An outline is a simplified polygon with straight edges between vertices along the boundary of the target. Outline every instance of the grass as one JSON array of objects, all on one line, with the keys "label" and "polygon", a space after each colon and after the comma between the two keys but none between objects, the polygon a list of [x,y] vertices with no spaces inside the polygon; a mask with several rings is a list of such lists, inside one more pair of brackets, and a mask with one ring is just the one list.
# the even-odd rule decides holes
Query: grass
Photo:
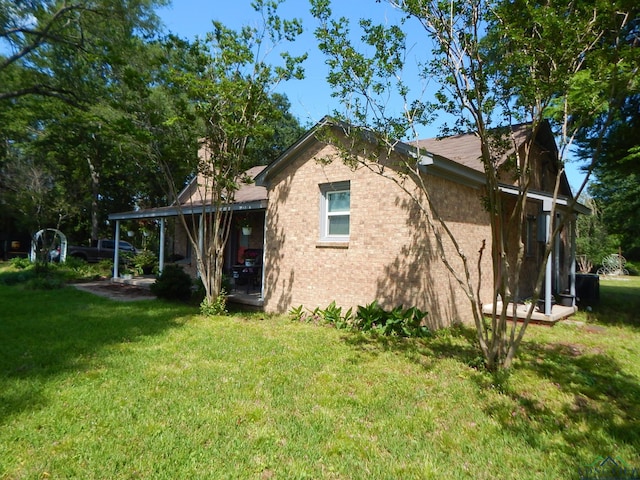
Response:
[{"label": "grass", "polygon": [[578,323],[548,327],[532,326],[517,362],[508,376],[496,377],[474,368],[476,353],[469,342],[471,332],[463,328],[444,330],[425,340],[383,339],[254,313],[204,319],[195,308],[156,301],[118,303],[71,289],[36,291],[0,284],[0,479],[76,478],[81,479],[176,478],[283,479],[302,478],[351,479],[508,478],[523,479],[580,478],[579,471],[600,457],[614,456],[640,469],[640,322],[635,314],[640,306],[640,280],[624,282],[601,281],[601,304],[577,316]]}]

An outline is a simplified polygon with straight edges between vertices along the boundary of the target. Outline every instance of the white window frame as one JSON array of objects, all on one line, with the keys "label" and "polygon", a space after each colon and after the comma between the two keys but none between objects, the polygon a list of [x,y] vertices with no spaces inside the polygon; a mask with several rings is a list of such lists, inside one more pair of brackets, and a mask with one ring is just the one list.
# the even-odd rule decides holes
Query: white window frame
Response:
[{"label": "white window frame", "polygon": [[[348,192],[350,197],[351,190],[349,181],[344,181],[325,184],[320,185],[320,241],[327,242],[344,242],[349,240],[351,229],[351,212],[350,206],[348,211],[342,211],[333,213],[329,212],[329,198],[331,194],[338,193]],[[349,234],[343,235],[329,235],[329,217],[334,215],[337,216],[348,216],[349,220]]]}]

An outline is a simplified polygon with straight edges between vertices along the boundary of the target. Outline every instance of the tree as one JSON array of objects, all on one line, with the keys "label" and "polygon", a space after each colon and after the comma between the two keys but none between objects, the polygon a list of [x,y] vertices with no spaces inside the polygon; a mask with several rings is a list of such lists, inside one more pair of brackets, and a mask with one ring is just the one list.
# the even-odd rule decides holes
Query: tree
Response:
[{"label": "tree", "polygon": [[[589,192],[600,207],[600,219],[607,230],[620,238],[620,246],[627,256],[640,259],[640,107],[640,94],[635,93],[626,99],[616,119],[606,133],[598,162],[594,170],[594,180],[590,183]],[[592,151],[592,142],[583,142],[583,155],[590,155]]]},{"label": "tree", "polygon": [[[8,53],[0,56],[0,100],[14,99],[27,95],[54,97],[74,105],[80,105],[85,99],[82,94],[86,91],[83,82],[84,78],[76,68],[79,63],[86,63],[87,59],[103,59],[107,56],[121,54],[120,47],[136,35],[147,35],[157,29],[158,21],[153,9],[157,6],[166,4],[166,0],[137,0],[124,2],[120,0],[23,1],[0,0],[0,43]],[[106,68],[98,68],[99,73],[107,73]]]},{"label": "tree", "polygon": [[[272,124],[283,116],[282,97],[273,97],[273,90],[281,81],[303,77],[301,63],[306,56],[294,57],[285,52],[279,53],[283,59],[283,66],[270,66],[263,55],[285,42],[293,41],[303,31],[299,20],[282,20],[277,13],[277,7],[282,2],[257,0],[253,7],[263,15],[263,28],[245,27],[238,31],[231,30],[218,22],[214,22],[214,31],[208,34],[204,40],[197,40],[190,48],[191,68],[173,71],[173,84],[182,89],[195,107],[196,115],[202,126],[201,154],[197,167],[197,183],[199,198],[199,223],[195,215],[188,217],[183,213],[180,217],[196,257],[197,269],[205,291],[203,311],[208,311],[217,304],[222,291],[223,252],[230,232],[232,213],[225,207],[233,202],[236,191],[245,179],[244,172],[253,163],[249,154],[252,147],[261,148],[263,139],[273,135]],[[175,184],[169,176],[169,185]]]},{"label": "tree", "polygon": [[10,229],[12,224],[21,231],[34,232],[47,226],[59,226],[67,219],[75,209],[71,199],[66,196],[58,179],[59,168],[47,157],[46,152],[39,151],[35,146],[35,141],[41,131],[44,119],[57,109],[58,103],[54,100],[45,98],[38,102],[35,97],[25,97],[13,105],[11,109],[0,109],[0,136],[2,144],[0,148],[0,203]]},{"label": "tree", "polygon": [[277,93],[273,93],[269,99],[274,109],[274,115],[269,126],[270,130],[260,137],[250,138],[247,146],[246,155],[249,160],[248,165],[266,165],[277,158],[283,151],[291,145],[304,133],[304,129],[300,124],[297,118],[290,113],[291,104],[285,95]]},{"label": "tree", "polygon": [[2,172],[4,193],[3,201],[13,206],[13,210],[20,213],[18,226],[33,232],[38,231],[46,225],[59,225],[64,215],[64,200],[57,195],[56,185],[52,174],[43,163],[36,162],[32,159],[16,157],[6,164]]},{"label": "tree", "polygon": [[107,82],[95,77],[87,77],[87,82],[94,81],[93,89],[100,94],[82,110],[63,104],[51,119],[45,123],[36,141],[32,142],[39,151],[57,165],[59,173],[58,181],[68,195],[82,210],[82,216],[70,222],[76,236],[96,240],[111,229],[104,224],[109,213],[147,207],[155,207],[169,204],[172,200],[162,173],[165,165],[171,166],[180,190],[195,163],[197,135],[194,124],[169,122],[177,110],[186,118],[192,118],[186,110],[184,99],[179,92],[168,92],[162,82],[162,62],[176,61],[176,54],[169,55],[162,42],[145,43],[137,42],[129,47],[126,63],[114,65]]},{"label": "tree", "polygon": [[[624,91],[636,82],[632,59],[635,54],[618,42],[638,8],[627,1],[590,3],[562,1],[551,4],[528,0],[503,1],[467,0],[445,2],[422,0],[390,0],[403,14],[398,25],[376,25],[370,20],[360,20],[363,44],[371,50],[369,55],[356,51],[349,37],[349,22],[345,19],[332,19],[329,0],[312,0],[312,11],[321,23],[316,33],[331,70],[327,79],[347,108],[343,115],[353,127],[347,134],[354,139],[366,132],[383,148],[364,159],[365,166],[384,175],[385,170],[378,168],[378,160],[393,148],[399,138],[417,139],[417,126],[432,119],[436,112],[443,111],[454,117],[454,127],[445,126],[444,132],[471,132],[479,138],[486,179],[484,201],[490,217],[494,307],[490,320],[485,318],[472,271],[485,250],[480,244],[477,257],[462,251],[431,200],[428,188],[414,165],[407,161],[399,168],[400,173],[417,181],[423,194],[415,199],[435,236],[441,258],[468,298],[473,312],[478,344],[489,370],[510,367],[534,310],[532,305],[523,324],[508,320],[508,305],[519,298],[518,283],[524,255],[524,244],[510,240],[508,232],[523,231],[527,193],[531,185],[531,140],[521,150],[511,127],[523,121],[529,122],[530,138],[535,138],[544,122],[551,121],[560,135],[560,156],[553,191],[558,192],[566,153],[577,133],[594,126],[596,117],[602,119],[600,128],[592,128],[591,137],[598,140],[606,129]],[[403,74],[407,52],[405,27],[410,19],[418,22],[432,47],[431,56],[421,60],[419,80],[439,83],[433,100],[425,102],[419,96],[413,97]],[[508,175],[517,187],[518,195],[513,203],[506,202],[499,186],[501,175]],[[463,265],[460,272],[445,254],[445,243],[452,245]],[[552,237],[564,226],[555,217],[555,201],[550,213]],[[534,299],[540,295],[544,272],[542,268],[537,275]],[[553,243],[548,240],[543,257],[548,259]],[[394,110],[388,99],[391,95],[401,107]],[[572,19],[572,28],[566,29],[567,17]],[[403,189],[403,181],[395,181]]]},{"label": "tree", "polygon": [[[196,149],[192,134],[182,136],[165,122],[174,115],[171,111],[181,98],[163,97],[159,83],[164,61],[175,56],[167,56],[160,42],[151,40],[159,25],[153,7],[164,4],[163,0],[136,0],[130,3],[120,0],[78,1],[72,2],[20,2],[16,5],[3,4],[1,37],[12,53],[0,65],[0,80],[6,78],[16,82],[0,83],[0,117],[8,120],[0,128],[12,150],[49,164],[59,196],[77,207],[66,216],[67,227],[78,238],[95,240],[104,234],[111,235],[105,222],[107,213],[132,209],[136,206],[155,206],[167,204],[169,198],[162,182],[158,182],[160,169],[157,157],[170,164],[178,164],[190,148],[194,158]],[[174,170],[184,180],[186,170],[176,166]]]},{"label": "tree", "polygon": [[591,210],[591,214],[579,216],[576,223],[576,250],[578,266],[582,273],[588,273],[597,265],[602,265],[602,261],[604,257],[617,251],[618,246],[616,237],[609,234],[602,219],[602,213],[596,201],[591,197],[585,197],[582,202]]}]

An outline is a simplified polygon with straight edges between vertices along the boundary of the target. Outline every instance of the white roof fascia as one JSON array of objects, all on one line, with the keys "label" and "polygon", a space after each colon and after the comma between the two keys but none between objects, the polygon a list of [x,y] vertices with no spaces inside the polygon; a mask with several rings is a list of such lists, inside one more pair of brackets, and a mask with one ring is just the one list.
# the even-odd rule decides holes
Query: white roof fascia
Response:
[{"label": "white roof fascia", "polygon": [[[203,212],[210,213],[218,210],[212,205],[185,205],[180,208],[175,206],[165,207],[160,207],[157,209],[144,210],[127,212],[108,214],[108,220],[124,220],[171,217],[177,216],[181,213],[187,215],[199,214]],[[257,200],[257,201],[229,204],[222,206],[221,211],[247,211],[264,210],[267,206],[267,200]]]},{"label": "white roof fascia", "polygon": [[485,185],[485,178],[482,173],[441,156],[428,152],[422,151],[419,153],[413,153],[412,156],[417,159],[419,169],[423,172],[435,175],[460,184],[474,188],[479,188]]},{"label": "white roof fascia", "polygon": [[[569,207],[573,200],[563,195],[554,199],[553,195],[548,193],[537,191],[528,191],[526,195],[528,199],[540,201],[543,203],[543,211],[550,212],[555,201],[556,205],[559,205],[563,207]],[[521,190],[516,187],[508,185],[500,185],[499,188],[501,192],[517,196],[521,194]],[[590,214],[591,210],[587,207],[577,202],[573,206],[573,210],[582,214]]]}]

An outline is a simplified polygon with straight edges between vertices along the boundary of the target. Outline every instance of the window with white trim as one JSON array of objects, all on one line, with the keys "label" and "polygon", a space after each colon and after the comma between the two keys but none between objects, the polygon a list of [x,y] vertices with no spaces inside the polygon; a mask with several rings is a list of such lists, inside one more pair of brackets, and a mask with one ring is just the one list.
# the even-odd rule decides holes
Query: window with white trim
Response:
[{"label": "window with white trim", "polygon": [[320,185],[321,197],[321,241],[348,241],[350,232],[350,182],[347,181]]}]

